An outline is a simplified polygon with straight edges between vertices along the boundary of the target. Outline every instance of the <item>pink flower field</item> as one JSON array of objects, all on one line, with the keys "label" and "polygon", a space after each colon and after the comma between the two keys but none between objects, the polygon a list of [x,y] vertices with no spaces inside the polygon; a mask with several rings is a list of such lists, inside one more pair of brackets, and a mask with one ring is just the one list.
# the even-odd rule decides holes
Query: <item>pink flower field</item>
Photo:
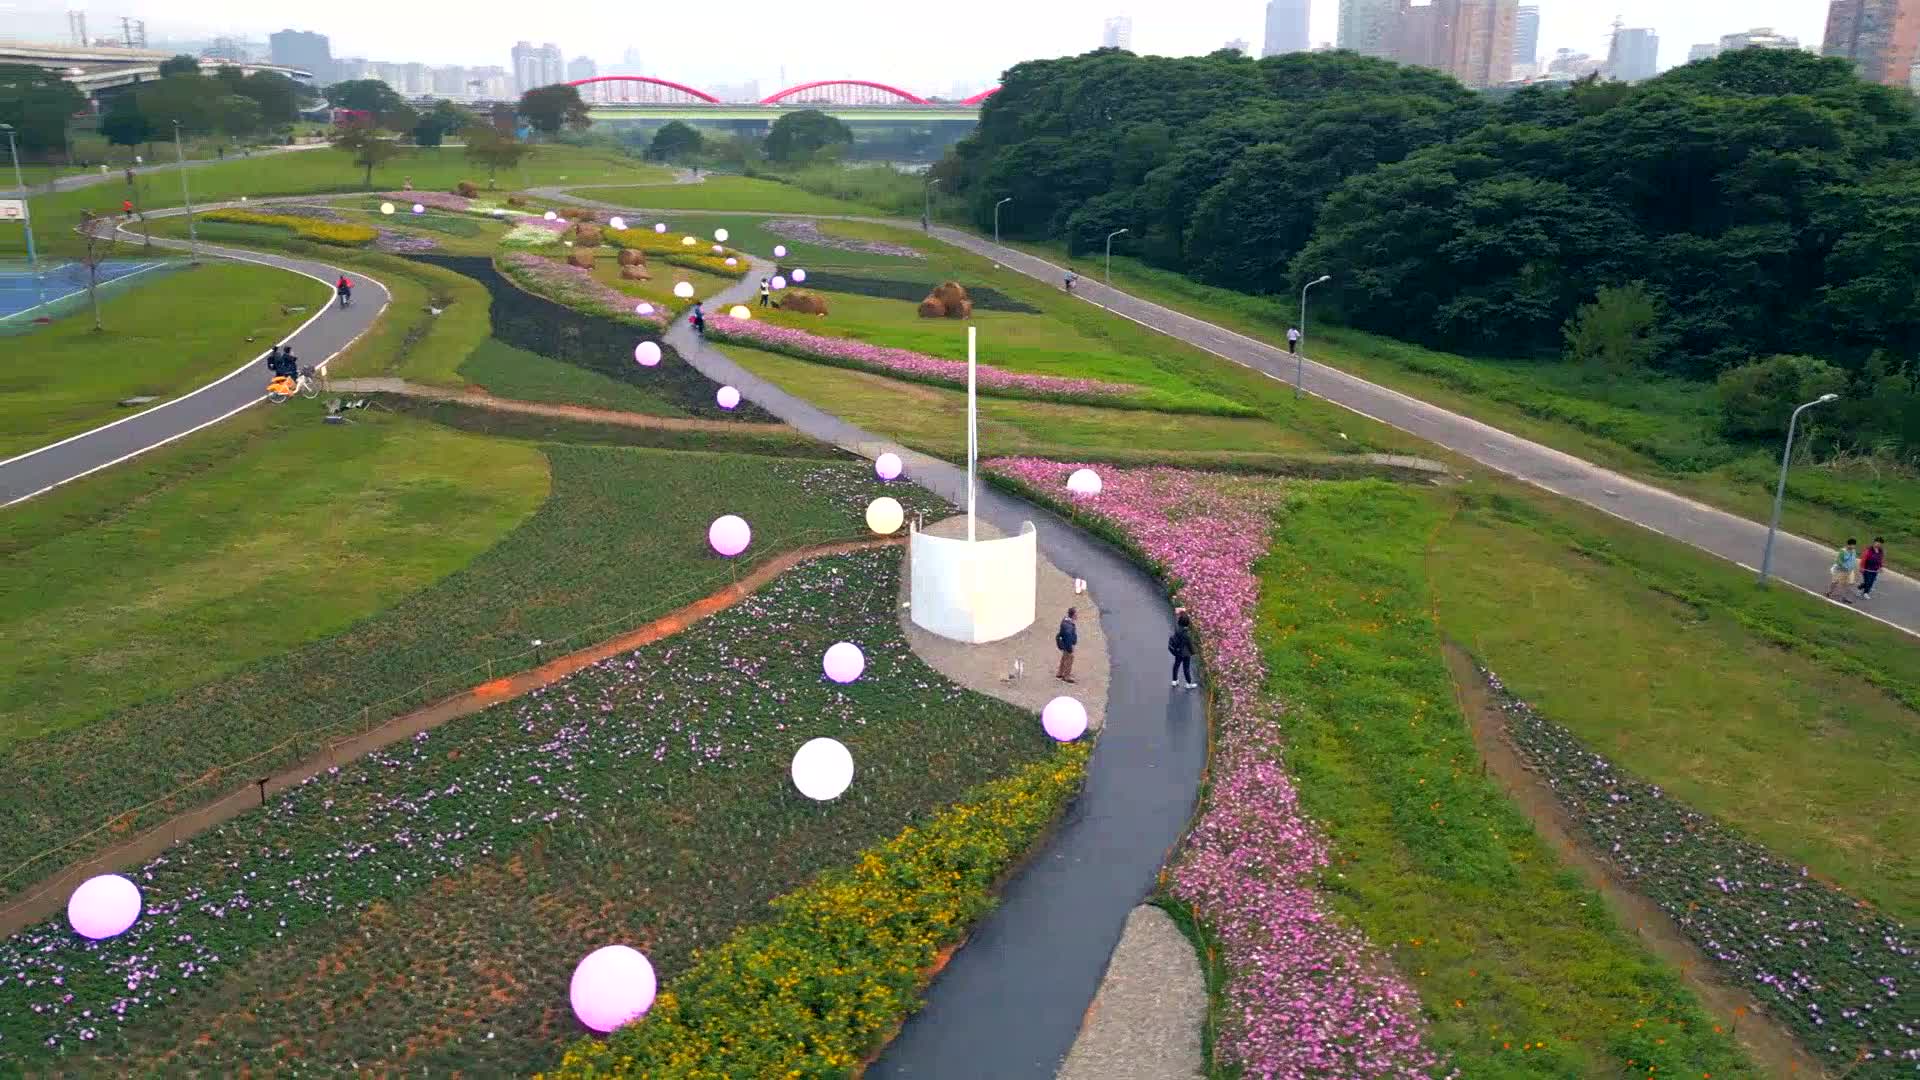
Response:
[{"label": "pink flower field", "polygon": [[466,212],[472,207],[472,200],[451,193],[428,191],[394,191],[377,194],[377,198],[394,202],[398,213],[408,213],[412,204],[418,204],[434,209],[456,212]]},{"label": "pink flower field", "polygon": [[[1327,840],[1299,807],[1297,791],[1281,760],[1276,720],[1282,705],[1263,692],[1267,673],[1254,636],[1259,584],[1253,566],[1264,555],[1282,488],[1274,481],[1168,468],[1126,469],[1013,457],[986,462],[987,469],[1022,482],[1118,529],[1166,573],[1177,603],[1189,610],[1205,655],[1205,674],[1218,696],[1211,790],[1172,870],[1171,889],[1219,938],[1228,972],[1222,1030],[1214,1052],[1252,1077],[1292,1080],[1332,1077],[1425,1078],[1449,1072],[1445,1062],[1425,1045],[1419,997],[1360,933],[1333,914],[1314,887],[1330,860]],[[1082,467],[1096,469],[1104,484],[1098,497],[1067,496],[1065,478]]]},{"label": "pink flower field", "polygon": [[635,315],[637,300],[599,281],[587,270],[525,252],[508,252],[501,256],[504,272],[522,286],[560,303],[631,321],[663,327],[667,324],[660,304],[655,302],[656,314],[648,316]]}]

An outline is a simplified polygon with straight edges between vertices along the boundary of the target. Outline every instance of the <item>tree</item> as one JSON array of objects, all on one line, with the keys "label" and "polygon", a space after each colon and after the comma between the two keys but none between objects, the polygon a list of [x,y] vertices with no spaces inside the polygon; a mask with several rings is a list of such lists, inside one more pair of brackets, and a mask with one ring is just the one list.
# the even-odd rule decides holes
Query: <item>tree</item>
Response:
[{"label": "tree", "polygon": [[1628,375],[1649,367],[1661,348],[1663,339],[1659,331],[1659,303],[1641,280],[1622,286],[1600,288],[1593,302],[1582,306],[1563,328],[1568,359],[1611,375]]},{"label": "tree", "polygon": [[567,84],[554,84],[528,90],[521,97],[517,111],[535,130],[550,136],[556,134],[564,128],[583,129],[591,123],[587,105],[580,96],[578,88]]},{"label": "tree", "polygon": [[494,187],[499,168],[515,168],[532,148],[511,135],[502,133],[491,125],[476,125],[464,131],[465,155],[468,160],[484,165],[488,169],[489,189]]},{"label": "tree", "polygon": [[1820,359],[1801,355],[1777,355],[1738,366],[1722,373],[1717,382],[1725,432],[1736,437],[1777,438],[1785,435],[1793,409],[1826,393],[1840,393],[1847,385],[1845,373]]},{"label": "tree", "polygon": [[250,134],[260,129],[262,122],[262,110],[260,104],[251,97],[239,94],[232,94],[217,98],[213,103],[213,117],[215,128],[223,134],[235,136]]},{"label": "tree", "polygon": [[312,98],[313,92],[308,88],[276,72],[258,71],[241,79],[235,92],[251,98],[259,105],[263,122],[270,125],[289,123],[297,118],[301,103]]},{"label": "tree", "polygon": [[333,148],[350,155],[354,164],[365,169],[364,186],[368,189],[372,188],[371,175],[374,167],[396,156],[402,151],[391,139],[380,136],[372,126],[362,124],[349,126],[339,131],[331,141]]},{"label": "tree", "polygon": [[782,115],[772,125],[765,142],[766,155],[774,162],[791,165],[803,164],[834,149],[851,146],[853,139],[852,130],[843,122],[819,110],[801,110]]},{"label": "tree", "polygon": [[682,163],[694,160],[700,155],[704,145],[704,140],[700,132],[689,124],[676,120],[666,124],[656,132],[648,148],[646,156],[653,160]]},{"label": "tree", "polygon": [[199,75],[200,65],[198,58],[187,54],[178,54],[158,64],[158,74],[162,79],[180,75]]},{"label": "tree", "polygon": [[26,65],[0,64],[0,123],[12,124],[19,149],[24,152],[42,152],[65,145],[67,119],[87,106],[84,96],[56,72]]},{"label": "tree", "polygon": [[184,134],[211,132],[216,128],[216,103],[222,85],[217,81],[196,75],[177,74],[137,86],[135,96],[139,110],[148,117],[157,136],[171,138],[176,120]]},{"label": "tree", "polygon": [[149,119],[140,109],[135,94],[121,94],[115,98],[98,124],[98,130],[111,144],[130,148],[150,140],[153,134],[153,126]]},{"label": "tree", "polygon": [[322,95],[333,108],[363,111],[378,117],[394,111],[406,102],[388,83],[375,79],[359,79],[345,81],[327,86]]},{"label": "tree", "polygon": [[477,122],[473,114],[450,101],[439,100],[428,112],[422,113],[412,129],[413,139],[417,145],[435,147],[440,145],[446,134],[465,130]]}]

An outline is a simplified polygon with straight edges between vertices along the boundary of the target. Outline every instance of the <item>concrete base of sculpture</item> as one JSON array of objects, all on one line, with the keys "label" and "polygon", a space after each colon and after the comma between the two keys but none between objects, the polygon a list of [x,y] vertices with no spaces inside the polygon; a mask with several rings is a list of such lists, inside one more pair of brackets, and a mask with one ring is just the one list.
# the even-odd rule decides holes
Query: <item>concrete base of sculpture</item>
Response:
[{"label": "concrete base of sculpture", "polygon": [[993,642],[1018,634],[1035,622],[1038,579],[1037,533],[1032,522],[1025,522],[1017,535],[1003,537],[983,523],[977,525],[976,540],[970,544],[965,537],[965,518],[957,516],[929,529],[913,528],[910,537],[910,613],[913,624],[943,638],[970,644]]}]

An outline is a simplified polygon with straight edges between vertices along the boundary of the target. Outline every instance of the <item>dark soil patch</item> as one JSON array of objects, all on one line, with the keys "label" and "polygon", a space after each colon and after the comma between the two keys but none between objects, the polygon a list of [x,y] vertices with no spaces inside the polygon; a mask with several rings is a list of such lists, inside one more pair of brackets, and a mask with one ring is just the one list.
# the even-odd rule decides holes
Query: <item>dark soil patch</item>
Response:
[{"label": "dark soil patch", "polygon": [[[941,282],[873,277],[865,275],[810,271],[804,286],[809,289],[900,301],[918,304]],[[1023,314],[1040,314],[1039,308],[990,287],[966,285],[967,295],[976,310]],[[778,272],[791,276],[791,267],[781,266]]]}]

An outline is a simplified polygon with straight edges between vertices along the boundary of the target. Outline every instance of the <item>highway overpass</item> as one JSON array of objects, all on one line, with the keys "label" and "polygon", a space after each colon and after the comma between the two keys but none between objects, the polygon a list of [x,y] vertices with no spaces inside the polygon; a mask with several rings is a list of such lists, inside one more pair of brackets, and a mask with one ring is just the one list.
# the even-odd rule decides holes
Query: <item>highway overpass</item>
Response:
[{"label": "highway overpass", "polygon": [[[97,46],[85,47],[0,42],[0,64],[22,64],[59,72],[92,101],[100,92],[114,90],[159,78],[159,65],[174,55],[165,51]],[[202,67],[234,66],[249,74],[259,71],[277,72],[303,84],[313,84],[312,73],[303,69],[258,62],[237,62],[201,58]]]}]

